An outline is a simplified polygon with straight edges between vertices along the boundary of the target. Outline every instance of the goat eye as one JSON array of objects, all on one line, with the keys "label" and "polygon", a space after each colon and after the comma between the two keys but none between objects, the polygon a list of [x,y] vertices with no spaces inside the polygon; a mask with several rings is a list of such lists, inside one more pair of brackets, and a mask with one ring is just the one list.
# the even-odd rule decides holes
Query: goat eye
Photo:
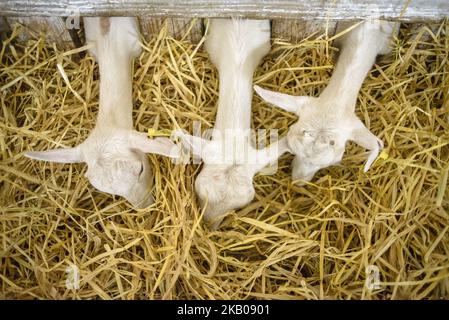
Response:
[{"label": "goat eye", "polygon": [[144,169],[144,165],[142,163],[141,168],[139,172],[139,176],[142,174]]},{"label": "goat eye", "polygon": [[329,142],[331,146],[335,145],[335,141],[333,140],[332,140]]}]

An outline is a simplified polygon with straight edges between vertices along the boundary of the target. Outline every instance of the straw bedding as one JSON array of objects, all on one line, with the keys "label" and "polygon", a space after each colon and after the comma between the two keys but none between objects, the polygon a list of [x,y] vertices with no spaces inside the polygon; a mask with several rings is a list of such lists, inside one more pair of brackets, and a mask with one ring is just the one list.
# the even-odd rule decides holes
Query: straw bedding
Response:
[{"label": "straw bedding", "polygon": [[[176,165],[164,157],[149,155],[155,174],[155,204],[146,210],[134,210],[124,199],[95,191],[84,176],[86,166],[82,164],[66,165],[32,161],[22,156],[22,151],[73,146],[83,141],[93,127],[98,109],[98,68],[91,57],[80,58],[78,53],[86,48],[64,53],[45,43],[43,37],[20,45],[14,40],[21,31],[17,28],[1,50],[0,107],[0,298],[13,299],[293,299],[440,299],[449,297],[449,197],[448,182],[449,160],[449,22],[432,25],[403,26],[392,54],[379,60],[365,81],[358,98],[357,113],[370,129],[386,143],[386,151],[367,174],[362,171],[366,152],[350,142],[342,164],[320,171],[312,182],[303,187],[293,185],[290,176],[291,155],[281,157],[277,174],[255,177],[256,197],[250,205],[228,215],[219,231],[211,231],[201,221],[201,211],[192,186],[200,165]],[[218,93],[217,73],[201,46],[168,37],[164,29],[145,43],[144,53],[135,61],[134,84],[134,118],[137,130],[183,128],[190,131],[194,120],[202,121],[203,128],[213,127]],[[264,87],[294,94],[319,95],[332,73],[334,48],[331,39],[319,35],[315,40],[306,39],[294,45],[275,38],[271,51],[255,74],[255,82]],[[282,136],[296,118],[253,97],[253,128],[277,128]],[[76,265],[80,273],[79,289],[66,288],[66,267]],[[378,267],[381,283],[377,289],[369,290],[365,285],[368,266]]]}]

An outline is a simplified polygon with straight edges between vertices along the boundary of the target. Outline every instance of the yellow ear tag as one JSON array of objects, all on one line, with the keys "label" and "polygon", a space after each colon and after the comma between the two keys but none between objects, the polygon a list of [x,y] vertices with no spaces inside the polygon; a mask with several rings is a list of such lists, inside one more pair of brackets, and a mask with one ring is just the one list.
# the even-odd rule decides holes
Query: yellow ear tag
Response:
[{"label": "yellow ear tag", "polygon": [[148,131],[148,135],[150,138],[159,137],[170,137],[172,133],[172,130],[166,129],[158,130],[153,128],[149,128]]},{"label": "yellow ear tag", "polygon": [[384,149],[385,150],[382,150],[378,157],[378,159],[380,159],[385,160],[389,158],[388,152]]},{"label": "yellow ear tag", "polygon": [[382,160],[387,160],[389,158],[389,154],[388,154],[387,150],[383,149],[372,164],[373,165],[381,159]]}]

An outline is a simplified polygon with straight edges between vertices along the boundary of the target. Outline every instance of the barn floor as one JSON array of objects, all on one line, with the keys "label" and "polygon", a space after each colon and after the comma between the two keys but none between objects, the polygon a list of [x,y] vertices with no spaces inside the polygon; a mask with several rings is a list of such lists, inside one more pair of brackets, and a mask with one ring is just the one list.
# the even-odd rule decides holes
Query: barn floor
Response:
[{"label": "barn floor", "polygon": [[[62,53],[41,38],[19,45],[14,39],[21,30],[16,30],[0,52],[0,84],[0,299],[359,299],[434,299],[449,298],[449,22],[434,25],[403,26],[392,54],[380,59],[364,83],[357,105],[357,114],[386,144],[386,153],[366,175],[362,169],[366,153],[351,142],[341,165],[321,170],[312,182],[302,188],[292,184],[289,166],[293,156],[282,156],[276,175],[256,176],[256,198],[249,206],[228,215],[220,229],[212,232],[201,221],[201,212],[192,187],[200,165],[176,165],[159,156],[150,156],[156,177],[155,204],[148,209],[135,211],[123,199],[95,191],[84,176],[86,165],[64,165],[33,161],[22,156],[23,151],[75,145],[83,141],[93,127],[98,107],[98,69],[91,57],[80,58],[77,51]],[[201,120],[204,128],[213,126],[218,90],[217,74],[202,47],[167,37],[164,29],[146,43],[144,52],[135,63],[134,84],[134,119],[138,130],[184,128],[190,131],[193,120]],[[320,35],[316,40],[304,40],[296,44],[275,40],[270,54],[256,72],[255,82],[265,88],[280,89],[285,93],[318,95],[329,79],[333,66],[331,41]],[[278,128],[282,136],[295,117],[264,103],[255,95],[253,99],[253,127],[258,128]],[[79,288],[66,282],[71,270],[79,271]],[[379,285],[369,289],[364,282],[377,279],[368,270],[379,271]]]}]

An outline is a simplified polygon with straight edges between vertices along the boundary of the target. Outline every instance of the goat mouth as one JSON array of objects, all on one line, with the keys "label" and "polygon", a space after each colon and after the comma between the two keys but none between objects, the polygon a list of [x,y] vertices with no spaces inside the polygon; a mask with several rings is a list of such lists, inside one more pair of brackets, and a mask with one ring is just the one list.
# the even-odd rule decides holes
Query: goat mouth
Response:
[{"label": "goat mouth", "polygon": [[155,202],[154,201],[154,200],[150,189],[140,200],[136,201],[127,200],[133,205],[133,207],[140,209],[144,209],[148,207]]}]

